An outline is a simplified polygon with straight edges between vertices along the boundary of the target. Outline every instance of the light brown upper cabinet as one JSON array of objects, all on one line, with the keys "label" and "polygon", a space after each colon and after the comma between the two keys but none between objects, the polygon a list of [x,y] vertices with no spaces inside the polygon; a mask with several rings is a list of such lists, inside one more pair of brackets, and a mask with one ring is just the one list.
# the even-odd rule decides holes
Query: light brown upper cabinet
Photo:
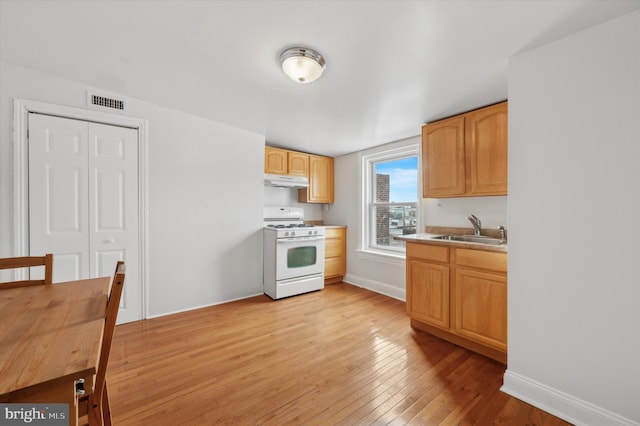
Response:
[{"label": "light brown upper cabinet", "polygon": [[465,150],[467,158],[467,189],[470,195],[507,195],[507,182],[508,127],[507,123],[508,113],[508,106],[506,101],[492,106],[473,111],[465,115]]},{"label": "light brown upper cabinet", "polygon": [[264,173],[301,176],[307,177],[309,173],[309,154],[277,148],[265,146],[265,158]]},{"label": "light brown upper cabinet", "polygon": [[302,176],[307,177],[309,173],[309,155],[300,152],[288,151],[288,174],[291,175]]},{"label": "light brown upper cabinet", "polygon": [[334,203],[334,158],[321,156],[267,146],[265,147],[264,173],[273,174],[303,176],[308,178],[310,187],[298,190],[298,202],[311,203]]},{"label": "light brown upper cabinet", "polygon": [[464,132],[464,117],[458,116],[426,125],[422,127],[423,159],[424,170],[423,175],[424,197],[440,197],[463,196],[465,192],[465,155]]},{"label": "light brown upper cabinet", "polygon": [[287,149],[276,148],[269,146],[264,146],[264,172],[282,175],[304,176],[305,177],[309,176],[309,155],[302,152],[290,151]]},{"label": "light brown upper cabinet", "polygon": [[264,172],[272,174],[288,174],[288,151],[283,149],[276,148],[265,146],[265,155]]},{"label": "light brown upper cabinet", "polygon": [[423,197],[430,198],[500,195],[507,195],[508,173],[507,161],[508,145],[508,102],[504,102],[425,125],[422,130],[423,158]]},{"label": "light brown upper cabinet", "polygon": [[309,188],[298,189],[298,202],[317,203],[334,203],[334,158],[309,154]]}]

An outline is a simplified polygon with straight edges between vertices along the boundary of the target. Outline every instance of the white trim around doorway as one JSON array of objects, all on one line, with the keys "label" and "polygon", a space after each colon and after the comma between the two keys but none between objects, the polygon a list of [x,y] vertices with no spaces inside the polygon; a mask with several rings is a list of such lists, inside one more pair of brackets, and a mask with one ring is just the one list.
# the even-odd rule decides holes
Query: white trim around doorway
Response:
[{"label": "white trim around doorway", "polygon": [[[13,140],[14,146],[14,250],[15,256],[29,256],[28,192],[28,113],[35,113],[45,114],[60,117],[132,128],[138,131],[139,212],[140,284],[140,295],[142,319],[149,317],[148,309],[149,305],[148,279],[149,275],[149,240],[148,231],[149,227],[148,206],[148,141],[149,125],[148,120],[144,119],[40,102],[13,98],[14,114]],[[25,279],[19,275],[15,279]],[[16,274],[24,274],[23,270]]]}]

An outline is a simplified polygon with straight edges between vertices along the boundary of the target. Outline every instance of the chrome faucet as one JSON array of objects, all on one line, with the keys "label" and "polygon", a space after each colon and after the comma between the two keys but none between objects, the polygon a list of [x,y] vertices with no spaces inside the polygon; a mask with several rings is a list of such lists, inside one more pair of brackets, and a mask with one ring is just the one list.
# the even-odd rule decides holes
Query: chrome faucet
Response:
[{"label": "chrome faucet", "polygon": [[506,237],[505,230],[504,226],[500,225],[498,228],[500,235],[500,239],[504,241],[506,241]]},{"label": "chrome faucet", "polygon": [[466,218],[470,221],[474,228],[474,233],[477,237],[481,235],[481,222],[479,218],[472,214]]}]

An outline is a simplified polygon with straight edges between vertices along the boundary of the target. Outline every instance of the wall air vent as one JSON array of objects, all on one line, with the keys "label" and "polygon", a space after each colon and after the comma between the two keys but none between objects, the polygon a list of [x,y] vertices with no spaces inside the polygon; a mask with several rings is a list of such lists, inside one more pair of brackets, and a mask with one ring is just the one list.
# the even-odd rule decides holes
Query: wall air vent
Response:
[{"label": "wall air vent", "polygon": [[98,93],[89,91],[87,94],[87,98],[88,106],[95,109],[106,110],[110,110],[125,111],[125,102],[123,99],[119,99],[110,94]]}]

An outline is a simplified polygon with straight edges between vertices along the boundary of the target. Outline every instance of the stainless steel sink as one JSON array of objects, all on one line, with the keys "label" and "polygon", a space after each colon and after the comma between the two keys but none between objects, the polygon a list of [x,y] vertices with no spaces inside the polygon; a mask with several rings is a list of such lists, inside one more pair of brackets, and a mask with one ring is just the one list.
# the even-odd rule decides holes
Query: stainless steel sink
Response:
[{"label": "stainless steel sink", "polygon": [[477,243],[492,245],[501,245],[506,244],[506,240],[486,236],[466,235],[441,235],[443,236],[433,237],[433,239],[441,240],[466,242]]}]

